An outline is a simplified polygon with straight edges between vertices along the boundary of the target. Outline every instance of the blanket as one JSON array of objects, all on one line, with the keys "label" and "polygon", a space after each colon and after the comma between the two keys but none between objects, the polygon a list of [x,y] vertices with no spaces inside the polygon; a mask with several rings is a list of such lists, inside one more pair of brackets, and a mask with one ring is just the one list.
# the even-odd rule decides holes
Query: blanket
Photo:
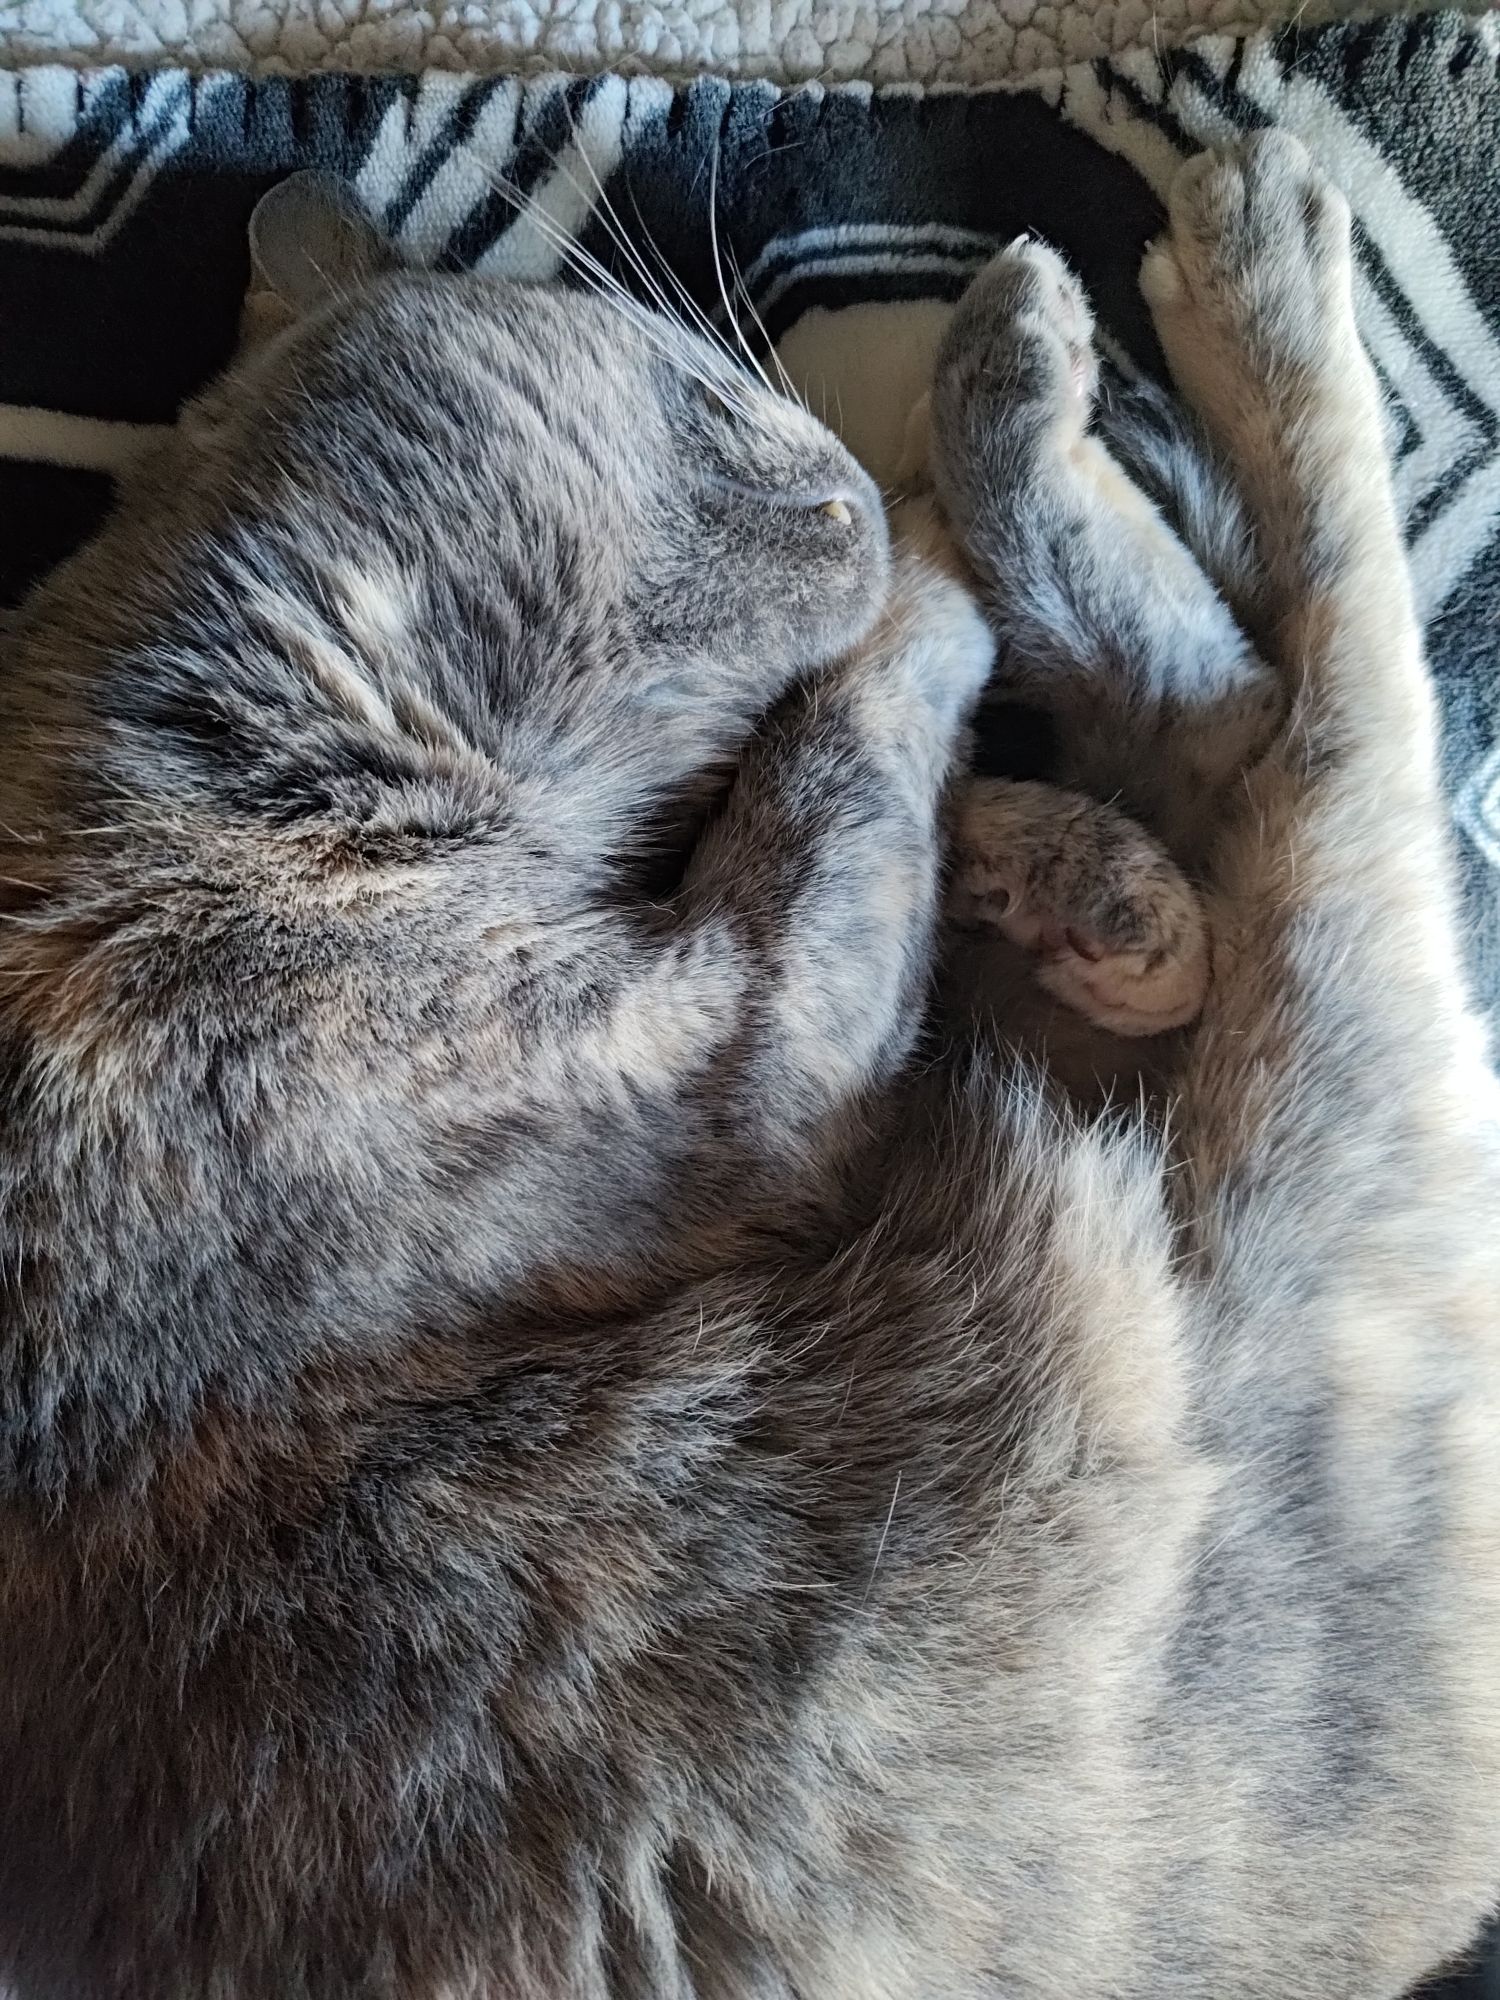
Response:
[{"label": "blanket", "polygon": [[703,71],[782,82],[833,81],[988,83],[1145,46],[1160,50],[1209,32],[1247,34],[1292,17],[1306,25],[1374,7],[1391,14],[1432,0],[773,0],[495,0],[222,0],[9,0],[0,9],[0,64],[65,62],[77,68],[110,64],[302,74],[318,69],[537,73],[614,69],[682,78]]}]

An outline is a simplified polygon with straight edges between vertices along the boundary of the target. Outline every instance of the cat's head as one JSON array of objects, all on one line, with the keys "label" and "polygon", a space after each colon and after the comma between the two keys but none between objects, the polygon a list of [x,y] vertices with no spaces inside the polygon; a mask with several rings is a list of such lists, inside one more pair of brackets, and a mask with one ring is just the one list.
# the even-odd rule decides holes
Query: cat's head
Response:
[{"label": "cat's head", "polygon": [[[709,734],[746,725],[798,674],[855,645],[875,621],[886,585],[886,524],[876,487],[828,429],[691,325],[609,290],[443,276],[402,269],[347,192],[324,176],[295,176],[263,199],[252,221],[253,295],[280,327],[188,415],[188,435],[235,456],[239,490],[264,486],[270,457],[314,497],[325,491],[371,531],[375,557],[410,623],[435,635],[450,605],[422,601],[424,576],[473,570],[469,610],[481,618],[488,575],[527,605],[558,654],[550,671],[592,681],[587,640],[606,634],[613,692],[635,691],[658,722],[683,729],[699,713]],[[381,512],[427,516],[423,534],[401,534]]]},{"label": "cat's head", "polygon": [[[260,764],[307,763],[306,801],[330,794],[334,819],[358,818],[375,790],[422,783],[422,764],[461,756],[519,786],[552,787],[548,761],[563,739],[588,782],[543,807],[566,847],[569,810],[582,814],[584,843],[630,843],[633,818],[736,747],[793,678],[855,645],[879,615],[887,581],[887,530],[877,490],[829,430],[690,325],[612,293],[404,270],[339,183],[298,175],[263,200],[250,229],[259,338],[184,416],[175,445],[97,548],[88,606],[67,616],[105,622],[107,647],[151,627],[152,668],[133,682],[161,696],[139,741],[166,781],[174,742],[188,764],[217,764],[243,810]],[[299,783],[280,777],[265,793],[278,817],[298,812]]]}]

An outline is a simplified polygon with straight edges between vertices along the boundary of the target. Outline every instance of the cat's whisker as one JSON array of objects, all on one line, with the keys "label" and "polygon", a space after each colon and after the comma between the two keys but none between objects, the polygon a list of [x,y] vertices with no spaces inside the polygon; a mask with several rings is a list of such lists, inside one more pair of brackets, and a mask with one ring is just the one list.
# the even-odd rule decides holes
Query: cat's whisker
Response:
[{"label": "cat's whisker", "polygon": [[587,172],[593,192],[579,182],[561,156],[555,162],[556,168],[590,206],[616,248],[645,287],[656,306],[666,318],[681,324],[680,318],[642,254],[626,232],[595,168],[574,127],[572,149]]},{"label": "cat's whisker", "polygon": [[693,294],[656,242],[643,218],[632,192],[632,200],[643,237],[666,276],[692,316],[693,321],[714,344],[729,353],[737,367],[744,367],[741,357],[728,341],[710,314]]},{"label": "cat's whisker", "polygon": [[717,219],[717,192],[720,151],[716,141],[710,165],[708,208],[711,253],[715,276],[727,321],[733,329],[739,347],[769,393],[776,394],[768,375],[745,335],[732,305],[724,274]]},{"label": "cat's whisker", "polygon": [[[585,148],[579,142],[575,127],[574,148],[596,191],[595,209],[617,246],[671,317],[678,317],[677,309],[669,303],[633,234],[628,230]],[[660,249],[644,221],[632,191],[632,201],[641,238],[652,253],[660,273],[686,309],[690,323],[717,347],[724,348],[737,367],[740,358]],[[566,166],[559,162],[562,171],[573,179]]]},{"label": "cat's whisker", "polygon": [[550,218],[535,210],[534,218],[552,243],[579,274],[591,278],[595,294],[611,304],[657,345],[658,351],[746,420],[754,418],[753,406],[743,392],[744,367],[732,351],[719,352],[725,345],[717,336],[711,346],[684,324],[658,292],[658,306],[646,305],[603,264]]},{"label": "cat's whisker", "polygon": [[[686,321],[622,220],[579,135],[575,123],[572,127],[572,150],[587,174],[593,191],[582,184],[561,155],[555,161],[556,168],[590,208],[614,246],[645,289],[662,319],[696,346],[695,335],[707,342],[738,378],[745,373],[745,360],[692,295],[642,224],[642,231],[664,276],[691,316]],[[617,285],[618,281],[598,259],[592,257],[570,236],[563,254],[587,257],[600,274]],[[748,405],[715,382],[716,391],[744,417],[752,415]],[[559,231],[551,239],[555,244],[567,232]]]},{"label": "cat's whisker", "polygon": [[524,217],[579,276],[587,278],[595,291],[617,305],[624,314],[634,320],[645,318],[654,320],[659,317],[630,292],[608,268],[527,194],[498,174],[490,179],[492,189],[511,202],[519,218]]},{"label": "cat's whisker", "polygon": [[[728,351],[738,367],[744,365],[738,352],[687,286],[656,242],[632,193],[632,201],[641,237],[651,251],[665,277],[705,336]],[[764,339],[789,400],[805,405],[774,349],[767,330],[742,277],[738,260],[731,244],[726,251],[738,290]],[[619,228],[618,212],[610,205]],[[604,201],[609,204],[609,196],[601,189]],[[764,371],[758,371],[765,382]]]},{"label": "cat's whisker", "polygon": [[894,1484],[890,1502],[861,1602],[862,1610],[868,1601],[885,1549],[895,1512],[903,1475],[898,1471]]},{"label": "cat's whisker", "polygon": [[738,259],[731,244],[727,252],[736,289],[761,337],[781,385],[781,391],[787,398],[805,409],[807,405],[805,399],[798,391],[778,352],[763,318],[745,281]]},{"label": "cat's whisker", "polygon": [[498,176],[491,183],[532,224],[594,295],[609,305],[655,346],[661,357],[683,371],[744,418],[752,418],[754,411],[734,378],[744,374],[738,364],[726,358],[722,369],[707,367],[711,351],[672,314],[652,308],[637,297],[606,266],[523,193]]}]

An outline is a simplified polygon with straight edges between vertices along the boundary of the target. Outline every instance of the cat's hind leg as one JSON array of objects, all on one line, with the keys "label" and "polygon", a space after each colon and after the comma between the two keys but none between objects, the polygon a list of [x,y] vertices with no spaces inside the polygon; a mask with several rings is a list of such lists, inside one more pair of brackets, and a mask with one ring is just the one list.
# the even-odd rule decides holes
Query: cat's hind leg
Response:
[{"label": "cat's hind leg", "polygon": [[1198,895],[1159,843],[1125,815],[1095,801],[1048,785],[979,779],[965,787],[955,828],[956,858],[948,905],[949,919],[962,930],[996,932],[1031,957],[1040,987],[1094,1025],[1124,1036],[1151,1036],[1190,1023],[1202,1009],[1208,978],[1208,936]]},{"label": "cat's hind leg", "polygon": [[[1500,1525],[1492,1456],[1500,1408],[1500,1195],[1460,968],[1435,722],[1385,448],[1379,387],[1355,325],[1350,211],[1294,139],[1268,132],[1229,154],[1190,162],[1171,195],[1169,234],[1149,253],[1141,279],[1171,366],[1239,476],[1265,565],[1259,620],[1290,706],[1289,720],[1245,782],[1214,857],[1214,983],[1180,1072],[1169,1199],[1177,1212],[1183,1281],[1200,1304],[1202,1428],[1233,1470],[1234,1505],[1207,1529],[1184,1622],[1213,1633],[1217,1667],[1185,1669],[1173,1687],[1177,1717],[1205,1716],[1200,1772],[1206,1821],[1231,1785],[1297,1799],[1307,1848],[1268,1836],[1263,1867],[1205,1873],[1204,1895],[1269,1928],[1320,1878],[1318,1991],[1400,1992],[1476,1929],[1500,1881]],[[1215,1761],[1209,1720],[1229,1692],[1246,1706],[1238,1750]],[[1250,1687],[1274,1628],[1276,1676]],[[1331,1872],[1308,1875],[1315,1850]]]}]

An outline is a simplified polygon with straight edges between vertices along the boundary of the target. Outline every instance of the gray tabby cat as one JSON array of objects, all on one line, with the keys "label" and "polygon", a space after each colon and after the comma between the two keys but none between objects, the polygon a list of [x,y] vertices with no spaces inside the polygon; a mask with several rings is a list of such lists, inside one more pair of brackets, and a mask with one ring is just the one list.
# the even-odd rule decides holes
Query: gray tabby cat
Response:
[{"label": "gray tabby cat", "polygon": [[[1088,441],[1086,314],[1044,253],[1008,252],[957,316],[934,387],[934,475],[990,616],[1073,730],[1069,781],[1133,807],[1147,826],[1045,789],[971,794],[955,915],[1003,923],[1092,1021],[1134,1032],[1203,1007],[1198,1026],[1152,1040],[1173,1115],[1097,1113],[1012,1059],[981,992],[925,1040],[947,781],[990,659],[989,633],[940,561],[887,547],[876,494],[827,433],[671,325],[594,300],[414,276],[376,277],[264,345],[204,401],[104,534],[31,601],[4,678],[0,1439],[0,1966],[19,2000],[813,2000],[910,1996],[1391,1996],[1469,1937],[1500,1886],[1500,1541],[1496,1185],[1457,960],[1429,699],[1382,452],[1379,397],[1352,322],[1347,211],[1290,140],[1187,166],[1144,279],[1177,378],[1240,473],[1258,552],[1238,567],[1253,655],[1150,504]],[[726,756],[737,774],[668,895],[640,891],[642,829]],[[1109,644],[1122,535],[1158,552],[1127,646]],[[1120,894],[1056,858],[1078,832]]]}]

